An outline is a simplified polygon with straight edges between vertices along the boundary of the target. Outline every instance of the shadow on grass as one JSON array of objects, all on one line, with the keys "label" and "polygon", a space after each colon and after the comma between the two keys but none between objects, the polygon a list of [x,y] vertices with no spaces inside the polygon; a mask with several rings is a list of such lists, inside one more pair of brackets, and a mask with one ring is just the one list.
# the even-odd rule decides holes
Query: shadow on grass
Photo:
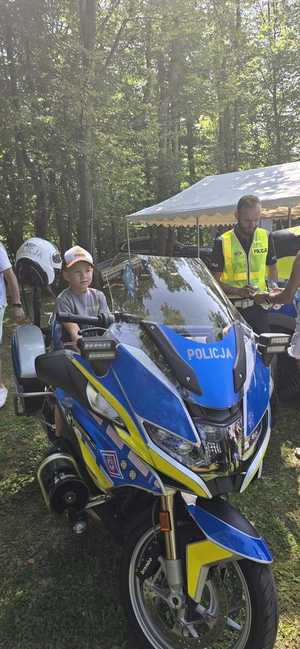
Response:
[{"label": "shadow on grass", "polygon": [[0,560],[3,579],[0,588],[0,647],[4,649],[64,649],[68,647],[75,649],[128,649],[125,638],[126,624],[120,605],[118,579],[120,551],[105,530],[92,522],[88,534],[75,538],[64,518],[56,518],[46,512],[38,490],[31,487],[11,497],[11,509],[5,514],[6,526],[1,531],[1,543]]},{"label": "shadow on grass", "polygon": [[269,447],[264,463],[264,469],[262,479],[254,482],[245,493],[235,498],[235,502],[244,514],[251,520],[270,546],[274,557],[273,567],[278,591],[280,611],[287,612],[289,616],[299,616],[300,587],[300,553],[299,549],[300,531],[299,498],[299,486],[300,462],[294,458],[294,449],[299,443],[299,427],[300,423],[299,410],[295,408],[280,407],[276,424],[272,432]]}]

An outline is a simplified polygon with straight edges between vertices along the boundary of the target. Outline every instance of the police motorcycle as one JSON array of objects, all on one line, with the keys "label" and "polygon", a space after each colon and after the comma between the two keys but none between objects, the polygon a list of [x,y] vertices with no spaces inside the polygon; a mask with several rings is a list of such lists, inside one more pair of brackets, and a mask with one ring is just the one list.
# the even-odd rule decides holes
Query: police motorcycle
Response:
[{"label": "police motorcycle", "polygon": [[[58,313],[52,332],[56,350],[46,350],[42,330],[36,325],[23,325],[17,328],[12,347],[17,389],[17,410],[21,415],[33,414],[36,399],[36,412],[51,415],[51,406],[56,402],[65,421],[64,434],[55,441],[38,470],[38,479],[46,505],[57,515],[67,511],[77,532],[84,527],[86,514],[91,510],[103,519],[122,544],[121,585],[123,605],[137,646],[152,649],[270,649],[274,646],[278,621],[276,592],[271,571],[272,555],[265,541],[250,523],[229,501],[230,495],[243,492],[261,474],[263,460],[270,438],[270,361],[273,354],[284,350],[288,341],[285,335],[255,337],[200,260],[137,256],[129,260],[119,259],[103,271],[102,280],[115,318],[72,316]],[[79,323],[82,334],[80,349],[74,350],[57,336],[58,321]]]}]

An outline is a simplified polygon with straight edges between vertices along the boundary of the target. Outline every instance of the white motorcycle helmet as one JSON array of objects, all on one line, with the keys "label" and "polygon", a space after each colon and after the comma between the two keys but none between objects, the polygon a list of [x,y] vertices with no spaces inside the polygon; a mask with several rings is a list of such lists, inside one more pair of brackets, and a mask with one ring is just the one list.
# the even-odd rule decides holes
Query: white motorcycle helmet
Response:
[{"label": "white motorcycle helmet", "polygon": [[61,270],[62,266],[62,260],[59,251],[55,245],[44,239],[37,237],[32,237],[23,243],[18,250],[16,254],[16,272],[19,282],[24,285],[44,287],[50,286],[54,281]]}]

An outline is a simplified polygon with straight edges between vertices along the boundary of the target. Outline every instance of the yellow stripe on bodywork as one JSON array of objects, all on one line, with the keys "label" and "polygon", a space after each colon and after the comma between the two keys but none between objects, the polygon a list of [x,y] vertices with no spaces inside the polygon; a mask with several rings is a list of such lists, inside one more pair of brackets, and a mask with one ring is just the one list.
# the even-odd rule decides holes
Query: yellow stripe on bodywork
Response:
[{"label": "yellow stripe on bodywork", "polygon": [[93,481],[100,489],[105,491],[113,486],[113,483],[104,472],[97,464],[95,459],[88,446],[82,439],[80,431],[75,428],[76,437],[80,446],[81,452],[86,465],[86,468],[90,475]]},{"label": "yellow stripe on bodywork", "polygon": [[171,477],[182,485],[186,486],[190,490],[195,494],[202,497],[208,498],[209,496],[199,483],[186,474],[183,465],[182,470],[178,469],[172,464],[162,457],[158,452],[151,448],[150,450],[152,458],[152,464],[156,469],[160,471],[167,476]]},{"label": "yellow stripe on bodywork", "polygon": [[100,383],[81,363],[72,357],[71,361],[89,381],[94,387],[118,413],[126,425],[130,434],[130,435],[118,427],[117,431],[122,440],[128,445],[143,459],[147,462],[151,462],[151,456],[148,448],[134,422],[124,407],[111,392]]},{"label": "yellow stripe on bodywork", "polygon": [[166,475],[172,478],[192,491],[197,495],[208,498],[210,496],[197,481],[186,475],[183,467],[182,471],[166,460],[157,452],[146,445],[141,435],[134,422],[122,404],[83,366],[76,359],[72,358],[71,361],[107,401],[118,413],[126,425],[130,434],[123,430],[119,427],[115,426],[116,431],[122,440],[131,448],[146,462]]},{"label": "yellow stripe on bodywork", "polygon": [[222,548],[211,541],[206,540],[187,545],[186,550],[186,561],[187,579],[188,595],[197,602],[200,602],[208,571],[211,566],[220,562],[231,560],[237,556],[227,550]]}]

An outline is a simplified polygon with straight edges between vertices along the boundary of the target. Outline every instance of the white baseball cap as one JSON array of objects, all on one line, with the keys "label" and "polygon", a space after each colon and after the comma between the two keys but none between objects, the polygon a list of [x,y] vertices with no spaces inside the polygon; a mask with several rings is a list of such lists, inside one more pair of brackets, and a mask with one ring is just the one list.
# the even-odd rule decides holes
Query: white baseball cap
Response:
[{"label": "white baseball cap", "polygon": [[67,250],[64,255],[65,267],[68,268],[72,267],[76,263],[80,261],[84,261],[93,266],[94,264],[92,255],[86,250],[80,246],[77,245]]}]

